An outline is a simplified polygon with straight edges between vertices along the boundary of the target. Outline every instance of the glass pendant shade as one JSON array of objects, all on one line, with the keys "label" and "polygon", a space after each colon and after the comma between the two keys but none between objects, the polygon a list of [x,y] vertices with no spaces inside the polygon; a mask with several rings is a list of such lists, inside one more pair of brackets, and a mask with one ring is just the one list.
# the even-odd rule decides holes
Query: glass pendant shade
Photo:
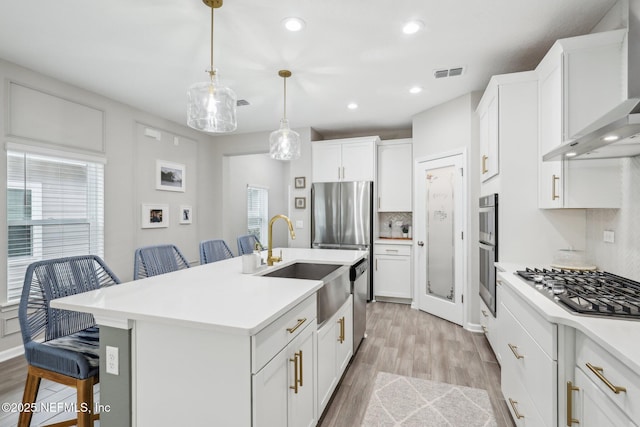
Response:
[{"label": "glass pendant shade", "polygon": [[235,92],[231,89],[219,83],[217,73],[213,71],[211,81],[200,82],[192,85],[187,92],[188,100],[187,123],[189,127],[202,131],[216,133],[233,132],[237,127],[236,113],[237,105],[237,98]]},{"label": "glass pendant shade", "polygon": [[301,154],[301,144],[300,135],[295,131],[290,129],[289,124],[287,119],[283,118],[280,122],[280,128],[270,134],[270,157],[279,160],[291,160],[298,159]]}]

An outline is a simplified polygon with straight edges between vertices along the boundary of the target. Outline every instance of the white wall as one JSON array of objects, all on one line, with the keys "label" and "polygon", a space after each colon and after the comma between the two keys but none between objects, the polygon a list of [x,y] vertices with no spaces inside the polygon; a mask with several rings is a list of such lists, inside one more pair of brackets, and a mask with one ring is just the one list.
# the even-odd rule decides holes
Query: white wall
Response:
[{"label": "white wall", "polygon": [[[478,252],[475,245],[478,240],[478,210],[477,203],[479,191],[478,176],[478,162],[472,160],[479,157],[478,138],[478,123],[474,112],[482,94],[478,91],[457,98],[419,114],[413,117],[413,150],[414,160],[460,149],[466,149],[468,164],[465,173],[468,189],[467,205],[468,211],[466,241],[466,250],[468,255],[466,284],[464,293],[465,309],[465,327],[472,327],[479,322],[478,315],[479,300],[478,289]],[[414,222],[418,220],[414,211]],[[418,235],[413,238],[418,239]]]},{"label": "white wall", "polygon": [[[287,212],[287,199],[286,184],[288,180],[288,168],[285,163],[271,159],[268,154],[254,154],[252,155],[226,156],[223,161],[227,163],[225,167],[227,172],[224,179],[225,197],[223,205],[225,212],[231,214],[224,216],[223,227],[223,236],[236,256],[238,250],[236,241],[237,236],[247,234],[247,185],[256,185],[268,188],[268,219],[277,214]],[[274,223],[273,247],[286,247],[288,243],[288,233],[284,221]],[[267,246],[267,236],[263,236],[260,241],[263,245]]]},{"label": "white wall", "polygon": [[[208,234],[217,218],[206,215],[214,211],[212,207],[217,202],[206,186],[199,186],[196,182],[211,183],[215,178],[208,161],[213,155],[211,137],[181,125],[146,113],[107,98],[64,83],[0,59],[0,100],[0,128],[3,148],[6,142],[36,145],[61,150],[72,150],[105,157],[107,161],[105,168],[105,261],[124,282],[132,279],[134,248],[157,241],[178,243],[190,261],[198,260],[198,240],[193,236]],[[186,193],[174,193],[154,190],[155,159],[171,160],[186,164],[188,177]],[[0,307],[0,359],[15,353],[5,351],[21,346],[16,304]],[[173,218],[168,229],[140,230],[140,206],[142,202],[169,203]],[[63,105],[63,110],[53,110],[34,119],[32,112],[38,105],[12,103],[9,91],[12,82],[31,89],[36,96]],[[182,203],[190,203],[196,212],[193,225],[177,225],[177,210]],[[6,155],[3,149],[0,165],[0,211],[6,211]],[[54,135],[60,138],[39,138],[37,133],[26,134],[19,128],[13,129],[7,118],[17,123],[38,119],[32,126],[37,126],[40,135]],[[103,122],[90,126],[73,120],[75,110],[96,112]],[[139,134],[141,124],[162,130],[162,141],[149,140]],[[6,262],[0,262],[0,306],[6,293]],[[73,134],[80,127],[88,131],[85,145],[73,139]],[[6,215],[0,215],[0,241],[7,242]],[[0,259],[6,259],[6,245],[0,245]],[[179,136],[179,146],[173,144],[173,136]]]}]

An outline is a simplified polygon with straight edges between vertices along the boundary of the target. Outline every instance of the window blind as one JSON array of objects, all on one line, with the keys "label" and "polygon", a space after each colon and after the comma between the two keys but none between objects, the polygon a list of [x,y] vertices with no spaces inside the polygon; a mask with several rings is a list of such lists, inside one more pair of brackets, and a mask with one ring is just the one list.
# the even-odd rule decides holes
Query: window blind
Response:
[{"label": "window blind", "polygon": [[247,185],[247,230],[249,234],[253,234],[257,237],[259,241],[264,243],[267,237],[268,209],[268,189],[261,187]]},{"label": "window blind", "polygon": [[7,222],[8,226],[7,269],[7,303],[19,300],[21,294],[26,268],[33,262],[45,259],[87,254],[93,254],[103,257],[104,247],[104,166],[102,162],[73,159],[12,149],[7,150]]}]

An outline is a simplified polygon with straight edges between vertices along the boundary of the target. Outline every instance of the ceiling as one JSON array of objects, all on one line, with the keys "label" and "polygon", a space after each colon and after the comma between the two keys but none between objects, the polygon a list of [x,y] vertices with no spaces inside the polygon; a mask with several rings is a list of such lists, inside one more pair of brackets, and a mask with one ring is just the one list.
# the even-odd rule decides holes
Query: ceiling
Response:
[{"label": "ceiling", "polygon": [[[483,90],[492,75],[533,69],[556,39],[589,32],[616,0],[300,0],[227,0],[215,11],[214,64],[222,81],[251,104],[238,109],[238,133],[276,130],[283,113],[283,82],[277,70],[288,69],[294,74],[287,81],[287,115],[292,127],[312,127],[326,138],[349,134],[380,133],[411,128],[411,116],[471,91]],[[191,84],[208,79],[210,41],[210,9],[199,0],[109,0],[104,2],[81,0],[2,0],[0,7],[0,58],[4,59],[182,124],[186,124],[186,90]],[[302,17],[307,26],[295,34],[284,29],[281,21],[288,16]],[[424,30],[412,35],[402,34],[402,25],[411,18],[425,22]],[[434,69],[464,67],[463,75],[435,80]],[[418,84],[425,90],[418,94],[409,94],[409,88]],[[351,111],[345,107],[355,101],[360,107]]]}]

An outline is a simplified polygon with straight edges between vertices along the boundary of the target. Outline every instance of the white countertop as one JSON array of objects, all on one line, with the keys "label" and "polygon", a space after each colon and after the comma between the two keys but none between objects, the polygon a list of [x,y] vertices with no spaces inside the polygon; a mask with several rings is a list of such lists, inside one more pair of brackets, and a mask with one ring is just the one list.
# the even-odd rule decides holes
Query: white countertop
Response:
[{"label": "white countertop", "polygon": [[389,238],[384,238],[382,237],[375,240],[373,244],[379,244],[400,245],[405,245],[410,246],[414,243],[412,239]]},{"label": "white countertop", "polygon": [[513,290],[550,322],[572,327],[582,332],[605,349],[635,372],[640,372],[640,321],[597,317],[573,314],[548,298],[530,284],[515,273],[515,271],[526,269],[522,265],[507,263],[496,263],[496,267],[501,271],[498,275],[502,282]]},{"label": "white countertop", "polygon": [[[230,259],[118,285],[98,290],[53,300],[50,305],[55,308],[92,313],[98,324],[125,328],[131,320],[148,320],[246,335],[253,335],[322,287],[322,281],[266,277],[261,277],[265,269],[253,274],[242,274],[242,256]],[[350,265],[367,256],[367,251],[316,249],[279,248],[274,250],[274,255],[282,251],[284,261],[266,269],[276,269],[297,261]],[[266,259],[266,250],[262,255]]]}]

